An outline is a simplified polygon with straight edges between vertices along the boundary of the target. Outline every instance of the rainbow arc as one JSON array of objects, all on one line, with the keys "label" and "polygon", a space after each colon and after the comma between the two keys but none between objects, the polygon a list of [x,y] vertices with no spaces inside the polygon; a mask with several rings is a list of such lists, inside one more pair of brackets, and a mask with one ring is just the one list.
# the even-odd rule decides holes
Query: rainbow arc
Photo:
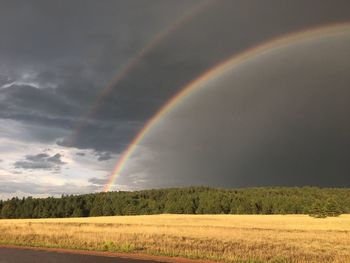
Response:
[{"label": "rainbow arc", "polygon": [[208,70],[182,88],[181,88],[179,93],[178,93],[163,105],[163,106],[144,126],[122,154],[117,163],[114,170],[108,180],[103,190],[109,192],[122,172],[125,166],[137,147],[142,141],[157,125],[166,115],[180,105],[182,101],[188,98],[192,95],[196,93],[209,81],[219,77],[228,70],[232,70],[233,68],[237,67],[247,60],[255,58],[260,55],[270,52],[280,47],[291,45],[296,42],[302,40],[318,38],[328,36],[342,32],[347,32],[350,28],[350,22],[343,22],[314,28],[310,28],[305,30],[292,33],[276,38],[248,49],[238,54],[236,54]]}]

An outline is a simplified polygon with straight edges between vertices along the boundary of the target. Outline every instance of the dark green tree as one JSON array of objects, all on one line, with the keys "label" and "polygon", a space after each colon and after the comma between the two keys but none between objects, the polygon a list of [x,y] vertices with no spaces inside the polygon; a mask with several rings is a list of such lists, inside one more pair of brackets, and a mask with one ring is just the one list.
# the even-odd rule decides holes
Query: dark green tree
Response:
[{"label": "dark green tree", "polygon": [[325,218],[327,217],[327,213],[325,207],[324,202],[323,202],[320,200],[315,200],[311,206],[310,208],[309,215],[316,218]]},{"label": "dark green tree", "polygon": [[334,197],[332,197],[327,199],[324,206],[325,206],[325,211],[327,215],[327,216],[331,216],[333,217],[338,216],[342,214],[342,210],[339,204]]}]

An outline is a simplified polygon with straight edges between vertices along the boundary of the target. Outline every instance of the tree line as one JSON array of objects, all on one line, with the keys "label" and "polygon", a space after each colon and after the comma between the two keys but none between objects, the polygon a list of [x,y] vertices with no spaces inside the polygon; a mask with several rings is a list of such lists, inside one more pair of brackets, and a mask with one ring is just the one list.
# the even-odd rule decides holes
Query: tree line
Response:
[{"label": "tree line", "polygon": [[188,187],[186,188],[177,188],[146,190],[129,192],[124,191],[78,195],[64,195],[60,197],[36,198],[31,197],[21,198],[15,197],[5,201],[0,201],[0,218],[55,218],[124,215],[144,215],[168,213],[179,214],[309,214],[317,217],[334,216],[350,212],[350,188],[284,187],[268,187],[233,189],[220,189],[205,187]]}]

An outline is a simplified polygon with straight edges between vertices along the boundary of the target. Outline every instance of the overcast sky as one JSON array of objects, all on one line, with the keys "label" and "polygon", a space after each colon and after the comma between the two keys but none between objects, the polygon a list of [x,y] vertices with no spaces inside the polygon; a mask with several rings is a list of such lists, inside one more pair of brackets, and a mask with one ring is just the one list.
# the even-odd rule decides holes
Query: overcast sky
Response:
[{"label": "overcast sky", "polygon": [[[350,20],[350,2],[346,0],[211,0],[116,0],[94,1],[0,0],[0,199],[15,196],[42,196],[101,191],[121,154],[150,117],[186,84],[228,57],[279,36],[309,28]],[[310,40],[300,41],[251,60],[229,71],[182,104],[148,135],[131,158],[113,189],[129,190],[142,188],[193,185],[232,187],[271,185],[288,185],[350,186],[346,177],[349,173],[349,105],[350,32]],[[133,57],[150,43],[154,43],[104,97],[99,96]]]}]

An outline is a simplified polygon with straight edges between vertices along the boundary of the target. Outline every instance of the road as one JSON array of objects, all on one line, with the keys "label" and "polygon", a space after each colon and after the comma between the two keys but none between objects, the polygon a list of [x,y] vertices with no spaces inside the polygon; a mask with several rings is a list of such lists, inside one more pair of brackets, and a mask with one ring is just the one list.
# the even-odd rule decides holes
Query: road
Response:
[{"label": "road", "polygon": [[160,261],[145,260],[120,258],[115,257],[111,257],[91,255],[77,254],[57,252],[52,251],[38,250],[25,249],[11,248],[0,248],[0,263],[156,263],[160,263]]}]

